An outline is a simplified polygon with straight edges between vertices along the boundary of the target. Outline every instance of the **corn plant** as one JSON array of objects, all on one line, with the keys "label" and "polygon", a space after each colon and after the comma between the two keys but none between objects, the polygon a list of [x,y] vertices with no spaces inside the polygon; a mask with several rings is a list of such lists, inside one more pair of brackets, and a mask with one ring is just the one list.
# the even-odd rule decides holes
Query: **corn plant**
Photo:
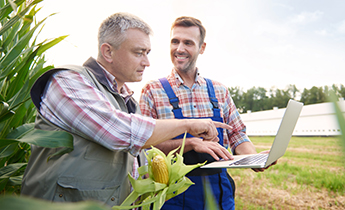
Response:
[{"label": "corn plant", "polygon": [[41,8],[36,8],[38,3],[44,0],[24,1],[26,0],[0,0],[0,103],[0,193],[19,194],[21,183],[23,173],[30,155],[30,144],[48,147],[62,147],[73,148],[73,143],[71,135],[63,132],[48,132],[34,129],[33,123],[36,115],[36,110],[30,98],[30,89],[35,80],[43,73],[53,67],[51,66],[44,67],[45,62],[44,52],[58,43],[67,36],[63,36],[53,39],[45,40],[42,42],[37,43],[37,37],[42,29],[44,23],[48,17],[38,22],[35,17],[37,13]]},{"label": "corn plant", "polygon": [[[160,150],[154,147],[147,151],[146,158],[149,164],[142,166],[138,169],[140,177],[136,180],[129,174],[128,176],[132,185],[133,189],[131,193],[120,206],[114,206],[113,209],[130,209],[139,207],[149,210],[151,205],[152,205],[153,210],[158,210],[163,206],[164,202],[182,193],[194,184],[189,178],[185,176],[190,171],[205,164],[206,163],[200,163],[192,165],[184,165],[182,154],[183,156],[185,136],[179,153],[175,153],[179,148],[176,149],[169,152],[167,156]],[[162,162],[158,165],[164,165],[163,168],[167,167],[167,173],[157,174],[162,172],[162,170],[155,170],[154,168],[153,159],[157,156],[162,157]],[[167,180],[166,184],[158,181],[161,180]],[[143,179],[145,174],[149,174],[148,178]],[[166,178],[160,179],[162,176],[167,176]],[[157,180],[159,176],[159,180]]]}]

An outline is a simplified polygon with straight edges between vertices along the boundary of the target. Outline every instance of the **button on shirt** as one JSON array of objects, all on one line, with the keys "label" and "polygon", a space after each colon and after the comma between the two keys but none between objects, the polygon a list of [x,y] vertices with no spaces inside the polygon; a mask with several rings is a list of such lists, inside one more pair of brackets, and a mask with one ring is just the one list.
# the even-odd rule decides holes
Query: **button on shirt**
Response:
[{"label": "button on shirt", "polygon": [[[138,155],[142,147],[151,136],[155,125],[155,120],[150,118],[134,114],[129,114],[116,109],[107,99],[104,94],[97,89],[86,77],[74,71],[62,70],[54,74],[47,85],[42,97],[40,112],[43,117],[59,127],[69,132],[77,134],[88,140],[97,142],[110,150],[116,151],[121,150],[128,152],[134,156]],[[131,96],[127,93],[132,92],[124,85],[124,98]],[[135,160],[134,171],[137,171],[137,164]],[[135,178],[136,174],[132,174]],[[114,82],[108,81],[112,84]]]},{"label": "button on shirt", "polygon": [[[179,99],[179,106],[182,110],[183,117],[191,117],[195,118],[206,117],[212,117],[213,115],[212,105],[209,99],[206,82],[198,73],[192,88],[185,86],[183,81],[177,72],[173,69],[171,73],[167,78],[174,92]],[[236,147],[240,144],[244,142],[250,141],[245,132],[246,128],[239,114],[227,88],[219,82],[213,81],[212,80],[217,100],[218,98],[221,116],[225,122],[234,128],[231,130],[224,129],[224,147],[230,147],[233,153]],[[140,108],[143,115],[152,117],[156,119],[171,119],[175,117],[172,111],[172,106],[166,93],[158,79],[154,81],[150,81],[142,90],[140,101]]]}]

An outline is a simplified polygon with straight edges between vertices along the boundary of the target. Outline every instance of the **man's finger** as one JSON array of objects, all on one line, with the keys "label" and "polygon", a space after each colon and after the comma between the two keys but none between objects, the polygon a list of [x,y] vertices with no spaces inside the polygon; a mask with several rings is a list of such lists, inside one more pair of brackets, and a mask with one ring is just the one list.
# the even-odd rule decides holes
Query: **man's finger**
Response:
[{"label": "man's finger", "polygon": [[213,121],[214,125],[218,128],[221,128],[231,130],[233,129],[233,127],[227,124],[219,122]]},{"label": "man's finger", "polygon": [[219,142],[219,138],[217,137],[211,140],[213,142],[217,142],[218,143]]},{"label": "man's finger", "polygon": [[198,136],[204,138],[202,139],[207,140],[209,141],[217,137],[218,136],[218,132],[216,128],[214,126],[213,128],[214,124],[210,124],[213,126],[207,130],[202,133],[199,133]]},{"label": "man's finger", "polygon": [[215,160],[219,161],[217,160],[219,160],[218,154],[217,156],[211,149],[209,153]]},{"label": "man's finger", "polygon": [[217,142],[215,143],[219,142],[219,138],[216,136],[215,138],[211,138],[207,139],[204,138],[202,139],[206,141]]},{"label": "man's finger", "polygon": [[200,137],[207,141],[210,141],[217,137],[218,134],[216,133],[207,132],[203,132],[203,133],[198,134],[198,137]]},{"label": "man's finger", "polygon": [[266,150],[259,153],[263,154],[267,154],[271,151],[270,150]]},{"label": "man's finger", "polygon": [[223,146],[220,151],[220,155],[219,153],[218,157],[219,155],[222,159],[227,160],[232,160],[234,159],[232,155],[230,154],[228,150],[226,150]]}]

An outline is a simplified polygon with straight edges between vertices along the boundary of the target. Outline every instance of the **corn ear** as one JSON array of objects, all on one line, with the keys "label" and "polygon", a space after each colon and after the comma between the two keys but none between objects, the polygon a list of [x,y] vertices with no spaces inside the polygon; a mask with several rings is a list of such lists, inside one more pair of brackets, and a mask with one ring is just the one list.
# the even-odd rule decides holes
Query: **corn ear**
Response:
[{"label": "corn ear", "polygon": [[151,166],[154,179],[157,182],[165,184],[168,184],[169,180],[169,175],[167,166],[164,158],[160,155],[156,155],[153,159],[151,163]]}]

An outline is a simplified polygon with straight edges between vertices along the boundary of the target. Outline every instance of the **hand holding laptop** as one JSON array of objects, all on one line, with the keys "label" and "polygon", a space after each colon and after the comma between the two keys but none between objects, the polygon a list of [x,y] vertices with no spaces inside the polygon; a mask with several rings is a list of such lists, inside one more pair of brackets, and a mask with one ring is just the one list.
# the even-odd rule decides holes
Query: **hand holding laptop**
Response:
[{"label": "hand holding laptop", "polygon": [[[269,154],[270,150],[263,151],[259,153],[257,153],[255,148],[252,142],[245,142],[236,147],[235,153],[240,157],[244,155],[262,154]],[[276,164],[278,162],[276,161],[270,165],[266,167],[260,168],[252,168],[253,171],[258,172],[262,172],[267,169],[271,166]],[[237,157],[236,155],[235,157]]]},{"label": "hand holding laptop", "polygon": [[[252,168],[253,171],[258,172],[262,172],[272,166],[277,164],[278,160],[275,161],[270,165],[264,168]],[[258,154],[269,154],[270,150],[265,150],[267,151],[263,151]]]}]

